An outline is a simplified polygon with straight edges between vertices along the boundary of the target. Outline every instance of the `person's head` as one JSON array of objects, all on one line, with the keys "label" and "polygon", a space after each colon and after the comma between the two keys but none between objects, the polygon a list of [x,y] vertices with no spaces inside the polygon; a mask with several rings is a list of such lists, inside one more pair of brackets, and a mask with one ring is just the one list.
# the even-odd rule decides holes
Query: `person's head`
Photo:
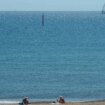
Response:
[{"label": "person's head", "polygon": [[60,99],[63,99],[62,95],[61,97],[60,95]]}]

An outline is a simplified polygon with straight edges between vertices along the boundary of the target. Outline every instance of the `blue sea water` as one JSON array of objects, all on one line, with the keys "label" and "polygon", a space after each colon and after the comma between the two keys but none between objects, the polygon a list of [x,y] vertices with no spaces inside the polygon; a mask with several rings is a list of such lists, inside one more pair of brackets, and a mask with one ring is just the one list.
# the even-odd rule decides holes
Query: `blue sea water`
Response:
[{"label": "blue sea water", "polygon": [[21,100],[24,96],[28,96],[30,99],[37,100],[54,100],[60,95],[64,96],[67,101],[96,100],[105,99],[105,16],[98,12],[44,12],[44,16],[45,22],[44,26],[42,26],[42,12],[0,12],[0,100]]}]

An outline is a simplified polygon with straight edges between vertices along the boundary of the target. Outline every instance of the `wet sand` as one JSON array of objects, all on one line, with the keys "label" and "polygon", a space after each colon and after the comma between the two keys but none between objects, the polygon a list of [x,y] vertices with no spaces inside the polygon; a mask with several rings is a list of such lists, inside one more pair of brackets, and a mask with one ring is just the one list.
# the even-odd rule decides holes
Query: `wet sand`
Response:
[{"label": "wet sand", "polygon": [[[83,102],[67,102],[64,104],[54,103],[40,102],[36,103],[38,102],[34,103],[30,103],[29,105],[105,105],[105,100],[101,101],[97,101]],[[20,104],[16,103],[18,104],[14,103],[0,103],[0,105],[22,105]]]}]

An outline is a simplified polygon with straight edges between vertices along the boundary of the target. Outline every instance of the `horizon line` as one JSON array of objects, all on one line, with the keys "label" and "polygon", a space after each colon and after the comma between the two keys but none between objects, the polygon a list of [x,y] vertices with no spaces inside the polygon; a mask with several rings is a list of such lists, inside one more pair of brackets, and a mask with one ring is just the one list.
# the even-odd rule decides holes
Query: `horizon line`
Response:
[{"label": "horizon line", "polygon": [[47,11],[43,10],[0,10],[0,12],[101,12],[103,10],[91,10],[93,11],[89,10],[77,10],[79,11],[75,10],[47,10],[49,11],[45,10]]}]

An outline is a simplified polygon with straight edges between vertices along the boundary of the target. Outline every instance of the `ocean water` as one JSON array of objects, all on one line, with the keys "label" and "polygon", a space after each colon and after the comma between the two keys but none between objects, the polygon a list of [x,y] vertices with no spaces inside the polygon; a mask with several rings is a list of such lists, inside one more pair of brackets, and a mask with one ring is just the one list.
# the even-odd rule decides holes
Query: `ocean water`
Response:
[{"label": "ocean water", "polygon": [[67,101],[71,101],[96,100],[105,99],[105,15],[102,15],[101,12],[44,12],[44,16],[45,22],[44,26],[42,26],[42,12],[0,12],[0,100],[16,100],[20,101],[24,96],[28,96],[30,100],[56,100],[56,98],[62,95]]}]

